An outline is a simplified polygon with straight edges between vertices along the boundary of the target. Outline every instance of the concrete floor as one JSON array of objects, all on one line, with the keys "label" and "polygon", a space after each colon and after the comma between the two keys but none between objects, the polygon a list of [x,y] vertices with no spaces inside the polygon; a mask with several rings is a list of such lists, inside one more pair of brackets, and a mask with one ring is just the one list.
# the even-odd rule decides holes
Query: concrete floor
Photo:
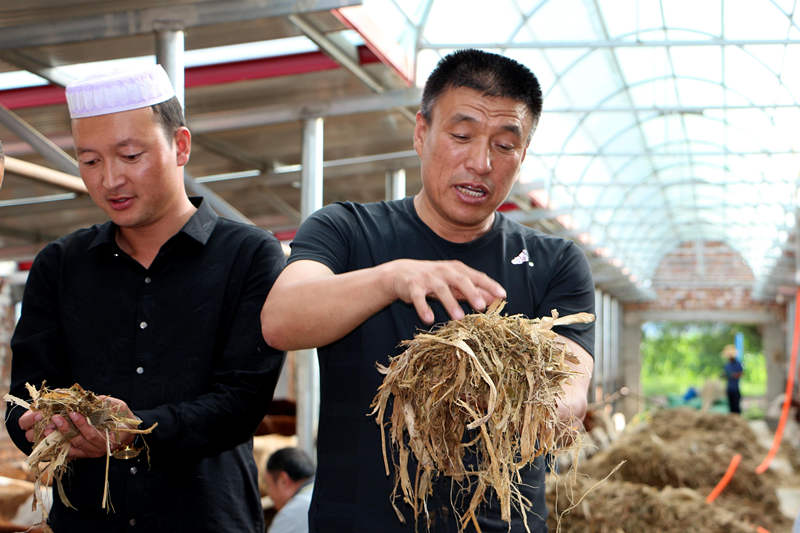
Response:
[{"label": "concrete floor", "polygon": [[[776,488],[780,509],[786,517],[794,519],[800,515],[800,479],[793,470],[791,464],[785,456],[784,447],[794,446],[793,442],[800,442],[796,439],[800,434],[800,430],[794,420],[787,424],[782,440],[781,447],[784,456],[779,452],[770,465],[770,469],[780,472],[798,481],[793,485],[789,485]],[[772,445],[774,433],[763,420],[756,420],[749,423],[760,445],[768,450]]]}]

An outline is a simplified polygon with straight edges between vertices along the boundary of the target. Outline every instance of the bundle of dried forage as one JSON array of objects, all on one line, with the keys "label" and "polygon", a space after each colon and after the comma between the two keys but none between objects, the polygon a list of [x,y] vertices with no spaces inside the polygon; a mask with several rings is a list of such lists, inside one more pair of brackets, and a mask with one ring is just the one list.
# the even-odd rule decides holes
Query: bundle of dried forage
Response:
[{"label": "bundle of dried forage", "polygon": [[108,470],[110,457],[129,458],[139,453],[139,449],[127,448],[113,452],[110,448],[110,435],[114,434],[118,441],[120,432],[140,434],[149,434],[158,424],[146,429],[136,429],[141,422],[138,418],[132,418],[119,413],[108,403],[90,391],[86,391],[77,383],[69,388],[48,389],[43,382],[40,390],[26,383],[26,387],[31,397],[31,403],[8,393],[4,399],[19,406],[39,412],[43,418],[34,424],[34,448],[27,461],[34,476],[34,510],[42,501],[41,486],[47,480],[54,480],[61,500],[67,507],[73,507],[66,495],[61,480],[69,462],[70,438],[78,434],[78,429],[72,426],[72,433],[66,436],[59,431],[53,431],[45,436],[45,429],[52,424],[52,416],[61,415],[71,424],[69,413],[75,412],[84,416],[93,427],[106,434],[106,466],[103,495],[101,506],[105,509],[110,508],[108,497]]},{"label": "bundle of dried forage", "polygon": [[[422,512],[428,515],[426,500],[438,475],[444,475],[472,494],[466,510],[460,514],[461,531],[471,520],[477,529],[475,512],[491,487],[500,502],[501,518],[510,521],[512,504],[519,509],[524,520],[530,504],[521,494],[516,485],[520,480],[519,469],[541,454],[556,452],[559,437],[576,431],[558,417],[557,404],[564,383],[574,372],[567,362],[578,363],[567,347],[552,330],[552,326],[593,322],[593,314],[581,313],[560,318],[554,309],[552,318],[528,319],[521,315],[501,316],[504,303],[496,302],[484,313],[470,314],[461,320],[449,322],[431,333],[421,333],[401,344],[407,348],[386,367],[379,365],[379,372],[386,374],[371,407],[381,429],[385,470],[390,474],[384,421],[389,400],[393,399],[388,431],[397,455],[392,455],[395,477],[391,500],[400,520],[405,521],[396,503],[399,494],[410,505],[417,520]],[[410,452],[418,464],[412,482],[409,464]],[[477,464],[466,466],[463,459],[468,453],[477,457]],[[471,441],[463,442],[468,429],[478,434]]]}]

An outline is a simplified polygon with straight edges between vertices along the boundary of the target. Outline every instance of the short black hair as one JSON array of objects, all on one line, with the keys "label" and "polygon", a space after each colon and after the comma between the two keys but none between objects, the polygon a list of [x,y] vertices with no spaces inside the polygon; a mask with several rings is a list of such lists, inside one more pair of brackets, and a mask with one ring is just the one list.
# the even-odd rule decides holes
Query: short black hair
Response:
[{"label": "short black hair", "polygon": [[165,101],[151,106],[157,120],[161,125],[167,137],[167,140],[171,142],[175,134],[180,127],[185,127],[186,125],[182,107],[177,97],[173,97]]},{"label": "short black hair", "polygon": [[273,473],[284,471],[294,481],[298,481],[312,477],[314,475],[315,469],[313,462],[307,453],[301,449],[296,447],[287,447],[275,451],[269,458],[267,462],[266,468],[268,472]]},{"label": "short black hair", "polygon": [[420,112],[426,121],[430,122],[434,105],[438,96],[448,89],[464,87],[479,91],[485,96],[510,98],[526,104],[532,116],[533,131],[538,122],[542,109],[542,92],[539,82],[533,72],[524,65],[508,57],[475,49],[465,49],[451,53],[440,60],[426,82],[423,92]]}]

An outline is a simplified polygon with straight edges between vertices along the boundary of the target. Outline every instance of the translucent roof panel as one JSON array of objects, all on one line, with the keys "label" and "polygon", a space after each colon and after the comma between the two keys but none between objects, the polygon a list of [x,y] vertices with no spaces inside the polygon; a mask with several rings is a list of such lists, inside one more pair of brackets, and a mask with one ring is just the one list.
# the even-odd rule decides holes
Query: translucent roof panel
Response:
[{"label": "translucent roof panel", "polygon": [[800,145],[800,11],[795,0],[743,0],[715,2],[688,0],[503,0],[496,2],[453,0],[370,0],[388,2],[406,14],[402,23],[416,31],[418,80],[425,80],[438,59],[456,48],[473,47],[505,53],[529,66],[539,76],[545,98],[544,112],[530,148],[522,181],[544,187],[552,209],[570,214],[577,232],[590,235],[594,245],[610,252],[642,286],[648,286],[661,257],[686,240],[722,240],[742,254],[760,284],[766,279],[794,230]]}]

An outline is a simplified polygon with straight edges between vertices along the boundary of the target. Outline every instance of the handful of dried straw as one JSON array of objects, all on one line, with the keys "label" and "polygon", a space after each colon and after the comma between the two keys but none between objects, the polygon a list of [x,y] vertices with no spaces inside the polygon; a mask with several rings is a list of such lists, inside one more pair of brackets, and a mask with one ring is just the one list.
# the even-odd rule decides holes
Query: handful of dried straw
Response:
[{"label": "handful of dried straw", "polygon": [[[459,516],[461,532],[471,521],[480,532],[474,512],[485,499],[487,488],[493,488],[499,500],[502,520],[510,521],[512,504],[518,508],[527,529],[526,511],[531,507],[515,484],[521,482],[519,470],[540,455],[554,452],[561,437],[576,431],[558,417],[556,399],[563,393],[562,385],[574,372],[566,362],[579,362],[552,330],[552,326],[591,322],[595,317],[586,312],[560,318],[554,309],[551,317],[530,320],[521,315],[500,316],[506,302],[496,302],[484,313],[471,314],[458,321],[451,321],[431,333],[419,333],[413,339],[404,341],[405,351],[392,359],[387,367],[378,365],[379,372],[386,375],[372,403],[372,414],[381,428],[383,455],[386,474],[390,474],[384,423],[388,425],[392,445],[399,452],[393,460],[395,484],[390,498],[399,519],[406,522],[395,501],[400,495],[412,507],[416,521],[422,512],[429,518],[426,499],[432,492],[433,483],[439,475],[447,476],[462,489],[473,491],[467,509]],[[467,452],[477,458],[477,466],[465,467],[463,459]],[[415,457],[417,464],[413,482],[409,470],[409,452]],[[464,442],[465,430],[477,430],[480,435],[468,442]],[[390,397],[394,399],[390,420],[384,421]]]},{"label": "handful of dried straw", "polygon": [[[61,500],[66,506],[74,508],[67,497],[62,485],[61,478],[66,471],[69,460],[70,438],[78,434],[77,428],[72,424],[69,413],[76,412],[84,416],[90,424],[106,435],[106,466],[103,495],[101,505],[105,509],[110,509],[110,503],[108,499],[108,477],[109,461],[111,456],[122,459],[134,457],[142,450],[128,447],[112,452],[110,448],[110,435],[114,434],[118,441],[120,433],[149,434],[156,427],[157,423],[146,429],[136,429],[142,421],[138,419],[120,415],[113,407],[90,391],[86,391],[77,383],[69,388],[48,389],[43,382],[39,390],[26,382],[26,387],[31,397],[31,403],[7,393],[4,399],[21,407],[39,412],[44,417],[34,425],[34,448],[27,461],[34,476],[34,509],[42,502],[41,485],[48,479],[54,480]],[[45,428],[51,425],[53,415],[61,415],[72,427],[72,432],[67,436],[56,430],[45,436]]]}]

